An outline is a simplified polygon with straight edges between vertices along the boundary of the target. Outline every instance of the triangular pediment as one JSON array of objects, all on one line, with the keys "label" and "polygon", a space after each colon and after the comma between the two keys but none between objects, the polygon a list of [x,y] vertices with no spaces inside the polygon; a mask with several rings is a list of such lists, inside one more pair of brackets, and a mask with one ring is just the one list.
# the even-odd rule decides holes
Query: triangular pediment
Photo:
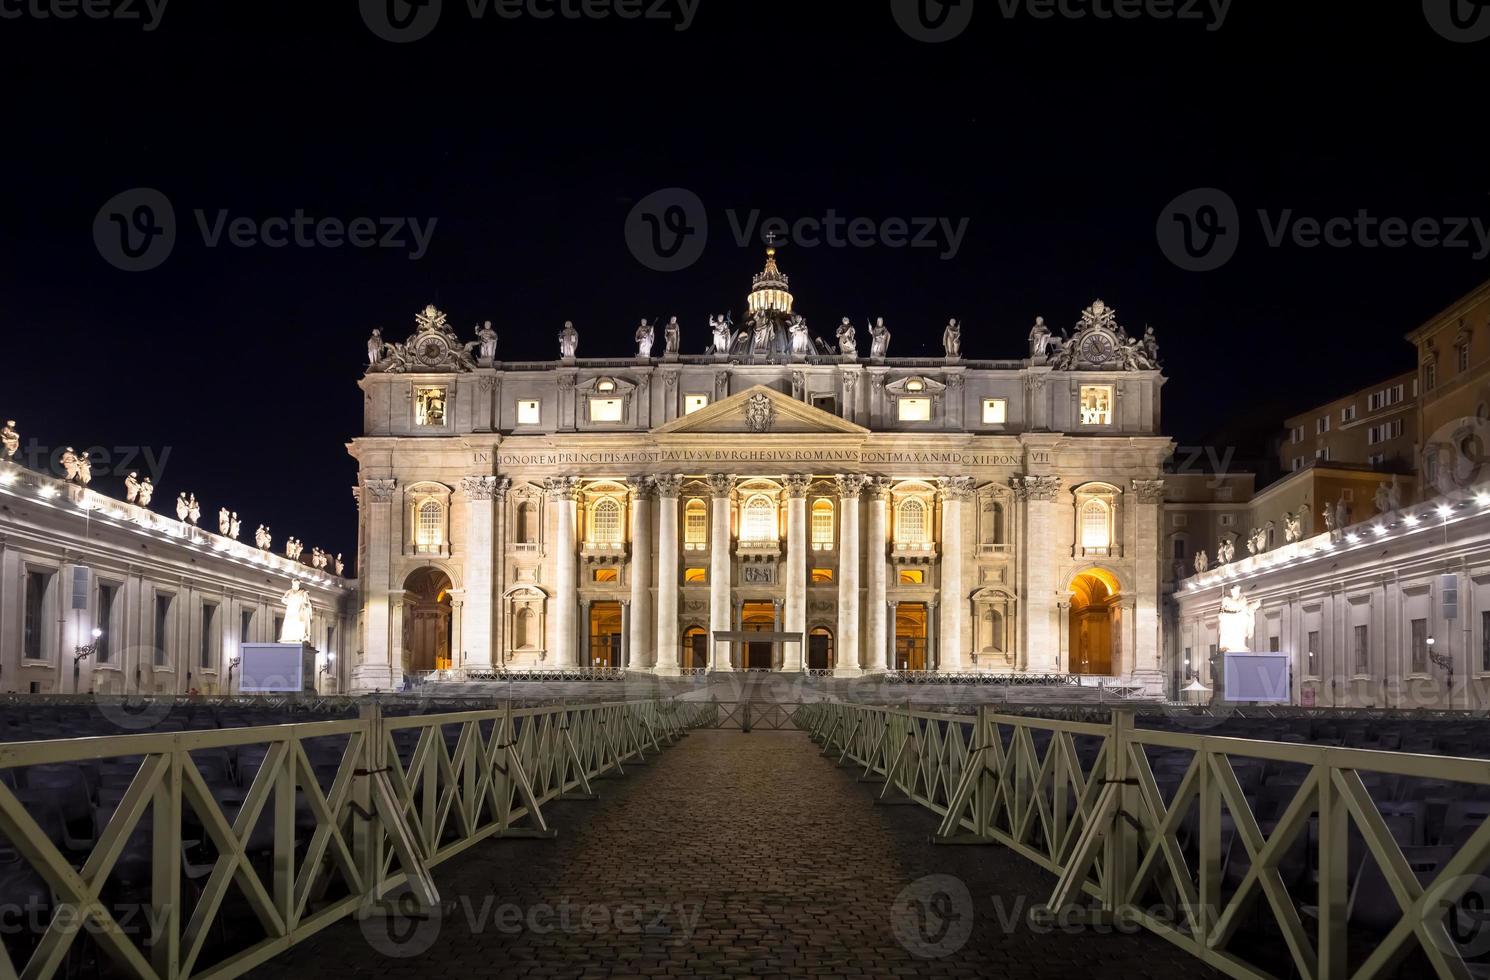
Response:
[{"label": "triangular pediment", "polygon": [[867,429],[765,386],[756,386],[667,423],[653,430],[657,434],[789,434],[868,435]]}]

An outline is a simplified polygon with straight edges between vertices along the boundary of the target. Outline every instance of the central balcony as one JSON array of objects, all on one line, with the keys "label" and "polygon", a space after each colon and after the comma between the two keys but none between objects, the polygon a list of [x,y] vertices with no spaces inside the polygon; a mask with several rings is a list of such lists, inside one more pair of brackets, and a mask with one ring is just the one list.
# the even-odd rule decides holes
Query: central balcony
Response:
[{"label": "central balcony", "polygon": [[625,564],[629,557],[629,549],[627,544],[623,542],[614,543],[600,542],[585,542],[582,546],[580,554],[582,562],[589,565],[618,565]]},{"label": "central balcony", "polygon": [[782,554],[779,540],[774,538],[750,539],[742,539],[738,541],[736,548],[736,557],[742,561],[753,562],[770,562],[778,560]]},{"label": "central balcony", "polygon": [[921,542],[895,541],[892,546],[891,553],[891,561],[897,564],[913,565],[922,564],[930,564],[936,561],[938,557],[938,551],[934,542]]}]

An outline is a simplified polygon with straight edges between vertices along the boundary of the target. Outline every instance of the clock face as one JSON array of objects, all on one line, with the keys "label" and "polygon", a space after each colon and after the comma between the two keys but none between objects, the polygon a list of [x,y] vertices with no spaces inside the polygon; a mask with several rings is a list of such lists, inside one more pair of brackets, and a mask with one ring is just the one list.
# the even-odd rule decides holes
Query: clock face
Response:
[{"label": "clock face", "polygon": [[1087,338],[1082,344],[1081,351],[1083,359],[1090,363],[1106,363],[1114,359],[1116,355],[1116,346],[1112,339],[1105,334],[1097,333]]}]

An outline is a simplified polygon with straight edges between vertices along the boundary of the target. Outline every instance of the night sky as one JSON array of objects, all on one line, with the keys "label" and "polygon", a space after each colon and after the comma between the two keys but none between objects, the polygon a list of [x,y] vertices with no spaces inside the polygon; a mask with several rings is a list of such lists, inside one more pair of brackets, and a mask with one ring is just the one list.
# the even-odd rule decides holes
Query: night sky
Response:
[{"label": "night sky", "polygon": [[[891,354],[940,353],[941,324],[960,316],[969,358],[1020,358],[1035,315],[1067,330],[1095,297],[1107,301],[1130,331],[1155,326],[1167,372],[1166,429],[1180,442],[1256,457],[1285,415],[1411,366],[1405,333],[1490,274],[1473,231],[1461,247],[1269,246],[1265,226],[1288,217],[1490,220],[1483,94],[1490,42],[1450,42],[1416,0],[1388,4],[1234,3],[1223,21],[1037,18],[1029,5],[979,0],[960,36],[932,45],[898,26],[891,0],[699,0],[688,21],[679,2],[660,4],[666,19],[505,18],[448,0],[427,37],[399,44],[378,36],[380,3],[173,0],[150,31],[140,20],[36,17],[64,0],[0,0],[0,75],[4,81],[4,220],[0,222],[0,320],[5,340],[0,412],[43,449],[145,447],[164,463],[156,508],[168,512],[178,490],[196,491],[212,525],[223,502],[276,534],[354,554],[354,465],[343,446],[359,432],[364,343],[373,326],[402,341],[425,303],[439,304],[466,338],[481,320],[495,322],[504,359],[552,358],[564,319],[579,325],[582,356],[627,355],[638,318],[680,316],[686,353],[703,351],[709,314],[741,310],[762,244],[738,241],[729,216],[862,218],[893,232],[893,219],[937,218],[967,229],[959,247],[892,247],[893,233],[855,247],[786,243],[780,262],[814,331],[829,337],[840,317],[884,316],[895,335]],[[405,229],[400,248],[207,244],[201,220],[289,218],[436,221],[423,256]],[[638,202],[667,187],[696,193],[710,223],[701,258],[679,272],[657,272],[627,247],[627,221]],[[143,187],[163,193],[177,219],[169,256],[148,272],[117,269],[96,242],[95,221],[111,198]],[[1240,215],[1193,212],[1236,255],[1215,271],[1187,271],[1169,258],[1158,234],[1171,201],[1198,187],[1226,191]],[[114,493],[122,476],[100,461],[95,486]]]}]

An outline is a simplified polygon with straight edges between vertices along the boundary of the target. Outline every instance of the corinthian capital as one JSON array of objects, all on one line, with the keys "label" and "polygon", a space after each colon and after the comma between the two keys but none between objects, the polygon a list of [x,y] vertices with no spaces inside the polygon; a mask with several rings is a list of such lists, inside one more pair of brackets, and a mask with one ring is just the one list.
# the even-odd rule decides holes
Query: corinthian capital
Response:
[{"label": "corinthian capital", "polygon": [[846,499],[857,499],[870,478],[862,474],[841,474],[835,478],[840,496]]},{"label": "corinthian capital", "polygon": [[712,474],[706,478],[713,497],[727,497],[733,489],[735,479],[732,475],[720,474]]},{"label": "corinthian capital", "polygon": [[807,474],[788,474],[784,480],[790,497],[794,499],[803,499],[807,495],[811,482],[811,476]]},{"label": "corinthian capital", "polygon": [[637,500],[649,500],[653,498],[656,487],[654,480],[650,476],[640,475],[635,475],[628,478],[627,483]]},{"label": "corinthian capital", "polygon": [[1164,480],[1133,480],[1131,484],[1132,491],[1140,502],[1152,504],[1162,503],[1164,495],[1165,485]]},{"label": "corinthian capital", "polygon": [[683,480],[682,476],[674,474],[666,474],[652,477],[653,486],[660,497],[675,499],[680,495]]},{"label": "corinthian capital", "polygon": [[397,481],[393,479],[373,479],[364,481],[363,488],[364,488],[363,499],[375,503],[388,503],[392,501],[397,489]]},{"label": "corinthian capital", "polygon": [[461,491],[468,499],[476,501],[491,501],[495,495],[497,478],[493,476],[469,476],[463,478],[460,485]]},{"label": "corinthian capital", "polygon": [[976,487],[976,481],[970,477],[950,477],[939,480],[939,491],[943,499],[956,500],[966,500],[974,495]]},{"label": "corinthian capital", "polygon": [[1021,500],[1052,501],[1056,500],[1060,487],[1060,478],[1051,476],[1014,477],[1010,482],[1015,497]]},{"label": "corinthian capital", "polygon": [[550,477],[544,480],[544,492],[551,500],[564,501],[571,501],[575,499],[578,489],[579,479],[575,477]]},{"label": "corinthian capital", "polygon": [[878,500],[885,500],[889,498],[892,489],[893,483],[889,478],[881,477],[872,477],[868,483],[867,490],[873,499]]}]

